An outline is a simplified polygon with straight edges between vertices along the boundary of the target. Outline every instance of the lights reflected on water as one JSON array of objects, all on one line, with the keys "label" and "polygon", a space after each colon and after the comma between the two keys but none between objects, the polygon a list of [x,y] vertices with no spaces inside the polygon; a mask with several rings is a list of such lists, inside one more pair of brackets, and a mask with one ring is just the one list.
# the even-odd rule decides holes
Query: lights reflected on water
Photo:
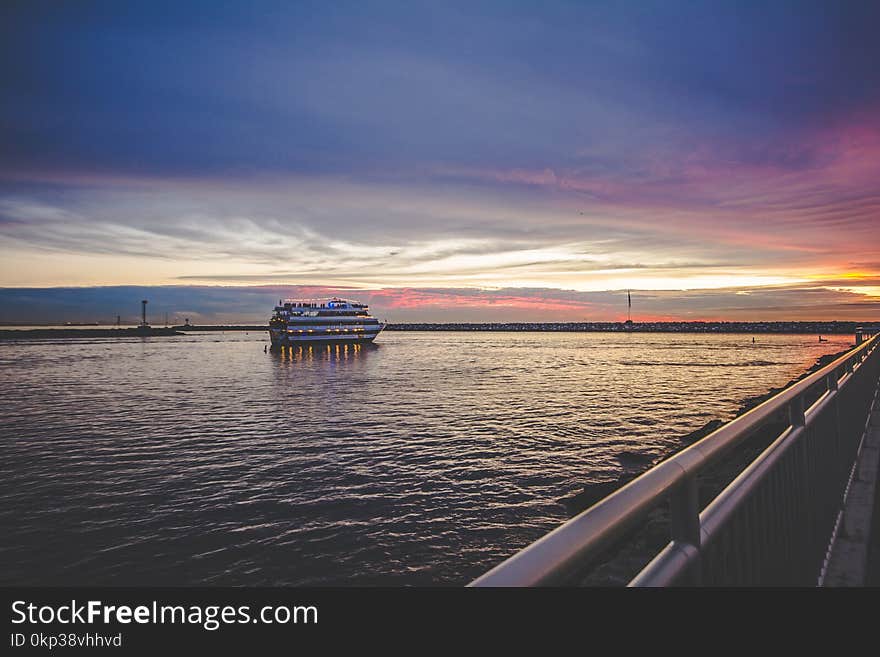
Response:
[{"label": "lights reflected on water", "polygon": [[325,344],[312,344],[294,345],[270,350],[281,361],[297,362],[305,360],[311,361],[316,359],[328,361],[339,360],[352,360],[361,356],[365,351],[379,348],[376,344],[338,343],[329,343]]}]

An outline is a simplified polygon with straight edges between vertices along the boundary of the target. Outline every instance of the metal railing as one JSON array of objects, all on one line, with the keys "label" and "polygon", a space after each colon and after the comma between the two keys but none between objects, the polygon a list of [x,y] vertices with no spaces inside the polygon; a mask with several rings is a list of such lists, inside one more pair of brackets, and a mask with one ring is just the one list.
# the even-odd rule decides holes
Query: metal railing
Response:
[{"label": "metal railing", "polygon": [[[569,584],[639,527],[648,515],[668,499],[671,541],[631,581],[629,586],[701,585],[815,585],[821,572],[870,414],[880,373],[880,335],[874,334],[851,351],[654,467],[608,497],[568,521],[472,582],[469,586],[525,586]],[[785,415],[787,427],[704,508],[700,508],[698,481],[705,471],[762,429],[778,421]]]},{"label": "metal railing", "polygon": [[880,326],[860,326],[855,328],[855,344],[859,345],[865,340],[874,335],[880,334]]}]

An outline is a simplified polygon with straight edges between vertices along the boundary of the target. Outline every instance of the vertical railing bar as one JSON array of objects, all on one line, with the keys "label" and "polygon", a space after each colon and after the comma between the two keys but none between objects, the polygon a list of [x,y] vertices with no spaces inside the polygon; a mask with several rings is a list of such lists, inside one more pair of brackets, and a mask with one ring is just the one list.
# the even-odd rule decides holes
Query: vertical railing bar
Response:
[{"label": "vertical railing bar", "polygon": [[693,475],[687,475],[681,484],[677,486],[670,496],[670,527],[672,540],[693,545],[697,550],[698,558],[688,569],[688,573],[684,584],[693,585],[699,585],[702,581],[700,560],[701,538],[699,512],[700,514],[697,476]]}]

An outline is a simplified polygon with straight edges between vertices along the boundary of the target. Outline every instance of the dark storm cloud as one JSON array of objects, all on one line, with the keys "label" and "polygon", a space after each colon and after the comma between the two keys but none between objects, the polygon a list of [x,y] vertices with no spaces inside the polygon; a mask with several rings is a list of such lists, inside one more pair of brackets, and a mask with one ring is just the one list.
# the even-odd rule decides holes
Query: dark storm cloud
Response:
[{"label": "dark storm cloud", "polygon": [[[768,3],[549,3],[513,7],[508,3],[351,2],[335,3],[99,2],[61,3],[39,1],[4,3],[2,45],[2,165],[11,168],[121,168],[139,171],[224,173],[249,170],[365,171],[379,161],[386,166],[443,161],[486,165],[509,161],[531,166],[540,161],[639,175],[613,156],[652,151],[672,153],[702,141],[747,134],[766,142],[871,104],[880,98],[873,64],[880,59],[880,47],[871,30],[880,15],[877,3],[772,2]],[[743,164],[808,165],[812,154],[751,146],[732,154]]]},{"label": "dark storm cloud", "polygon": [[[0,284],[25,286],[69,284],[238,282],[343,285],[381,289],[480,289],[493,300],[492,290],[578,289],[583,295],[624,288],[736,289],[736,293],[662,293],[664,313],[725,312],[772,312],[766,285],[840,281],[822,293],[830,311],[851,298],[873,299],[880,247],[876,228],[880,211],[880,40],[875,39],[880,6],[871,2],[553,2],[536,4],[432,2],[45,2],[3,2],[0,17]],[[797,295],[781,294],[772,301],[809,313]],[[512,309],[532,293],[509,292]],[[856,283],[844,275],[862,268]]]}]

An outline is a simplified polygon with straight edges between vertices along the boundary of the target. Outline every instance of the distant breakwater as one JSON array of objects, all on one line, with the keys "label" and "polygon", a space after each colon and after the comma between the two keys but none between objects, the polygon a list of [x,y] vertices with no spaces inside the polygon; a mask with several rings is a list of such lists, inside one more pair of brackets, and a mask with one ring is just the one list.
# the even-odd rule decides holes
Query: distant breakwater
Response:
[{"label": "distant breakwater", "polygon": [[172,328],[125,328],[51,329],[6,329],[0,330],[0,340],[15,340],[73,338],[123,338],[142,337],[177,336],[185,334]]},{"label": "distant breakwater", "polygon": [[[866,322],[840,321],[714,322],[690,321],[682,322],[570,322],[438,323],[390,323],[385,327],[387,331],[557,332],[671,333],[758,334],[771,334],[854,335],[858,327],[863,326]],[[0,340],[11,339],[103,337],[137,337],[183,335],[190,332],[258,331],[268,331],[268,325],[178,325],[170,327],[144,329],[107,327],[101,328],[39,328],[21,329],[9,327],[0,330]]]},{"label": "distant breakwater", "polygon": [[[864,322],[793,322],[653,322],[628,324],[624,322],[497,322],[469,323],[387,323],[385,330],[394,331],[435,331],[580,332],[664,332],[691,333],[749,333],[852,334]],[[181,325],[172,327],[179,331],[268,331],[268,325]]]},{"label": "distant breakwater", "polygon": [[715,322],[689,321],[687,322],[634,322],[630,324],[623,322],[521,322],[499,323],[402,323],[388,324],[385,330],[410,331],[491,331],[530,332],[534,331],[563,332],[662,332],[687,333],[722,333],[829,334],[854,334],[857,327],[862,326],[864,322],[840,321],[821,322],[813,321],[738,322]]},{"label": "distant breakwater", "polygon": [[175,330],[187,332],[212,331],[269,331],[268,325],[180,325],[173,327]]}]

